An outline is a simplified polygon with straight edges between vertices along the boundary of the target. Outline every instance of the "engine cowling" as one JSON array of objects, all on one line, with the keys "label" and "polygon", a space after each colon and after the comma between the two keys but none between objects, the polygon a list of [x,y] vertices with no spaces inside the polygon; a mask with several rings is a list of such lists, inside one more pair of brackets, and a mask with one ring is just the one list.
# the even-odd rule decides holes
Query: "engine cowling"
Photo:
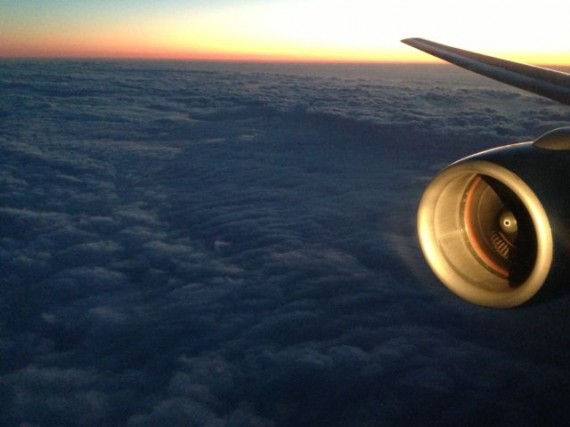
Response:
[{"label": "engine cowling", "polygon": [[488,307],[505,308],[517,306],[533,298],[546,283],[563,276],[570,252],[570,128],[563,128],[551,132],[532,142],[515,144],[490,150],[467,157],[445,168],[430,182],[421,199],[418,211],[418,232],[421,248],[428,263],[438,278],[452,291],[467,301]]}]

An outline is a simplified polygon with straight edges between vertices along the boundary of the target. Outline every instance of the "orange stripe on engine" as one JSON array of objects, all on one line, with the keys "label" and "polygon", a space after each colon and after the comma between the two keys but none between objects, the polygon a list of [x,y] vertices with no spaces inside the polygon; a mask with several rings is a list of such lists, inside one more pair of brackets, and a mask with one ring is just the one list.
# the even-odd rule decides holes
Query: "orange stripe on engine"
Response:
[{"label": "orange stripe on engine", "polygon": [[482,181],[481,177],[478,174],[473,180],[470,187],[467,191],[467,195],[464,210],[464,221],[467,237],[476,255],[487,265],[497,273],[505,277],[509,277],[509,271],[495,262],[494,260],[490,258],[477,238],[472,221],[473,219],[469,214],[471,211],[474,201],[475,192]]}]

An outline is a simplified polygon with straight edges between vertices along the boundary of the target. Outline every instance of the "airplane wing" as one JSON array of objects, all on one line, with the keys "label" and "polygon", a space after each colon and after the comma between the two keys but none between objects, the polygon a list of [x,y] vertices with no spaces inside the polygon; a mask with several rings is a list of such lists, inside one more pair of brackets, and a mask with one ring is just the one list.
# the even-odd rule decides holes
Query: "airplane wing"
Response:
[{"label": "airplane wing", "polygon": [[539,67],[517,63],[463,50],[418,38],[403,39],[402,42],[439,58],[474,72],[516,87],[551,99],[570,106],[570,74]]}]

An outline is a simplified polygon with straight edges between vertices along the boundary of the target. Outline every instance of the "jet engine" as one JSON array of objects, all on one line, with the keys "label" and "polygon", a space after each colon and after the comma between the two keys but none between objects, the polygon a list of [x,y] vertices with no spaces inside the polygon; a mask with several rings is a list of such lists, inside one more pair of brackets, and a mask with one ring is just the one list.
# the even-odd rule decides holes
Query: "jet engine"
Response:
[{"label": "jet engine", "polygon": [[481,152],[458,161],[445,168],[433,179],[423,193],[418,210],[418,232],[420,245],[430,267],[446,287],[467,301],[488,307],[507,308],[525,303],[538,293],[554,277],[565,277],[563,271],[568,263],[567,257],[570,252],[570,128],[561,128],[548,133],[533,142],[515,144]]}]

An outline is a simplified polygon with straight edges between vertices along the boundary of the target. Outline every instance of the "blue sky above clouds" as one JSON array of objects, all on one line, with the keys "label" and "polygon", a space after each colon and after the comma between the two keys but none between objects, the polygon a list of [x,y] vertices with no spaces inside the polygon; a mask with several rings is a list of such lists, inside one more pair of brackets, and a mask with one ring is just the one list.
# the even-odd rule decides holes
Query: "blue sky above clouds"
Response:
[{"label": "blue sky above clouds", "polygon": [[533,137],[568,121],[568,111],[554,104],[445,67],[329,66],[228,65],[224,68],[185,63],[7,62],[0,73],[0,153],[3,188],[0,194],[0,420],[7,425],[154,425],[269,426],[292,425],[417,425],[422,423],[496,425],[564,424],[568,422],[567,297],[510,311],[487,310],[464,303],[445,291],[424,265],[416,243],[414,218],[417,201],[428,179],[444,164],[479,149]]}]

